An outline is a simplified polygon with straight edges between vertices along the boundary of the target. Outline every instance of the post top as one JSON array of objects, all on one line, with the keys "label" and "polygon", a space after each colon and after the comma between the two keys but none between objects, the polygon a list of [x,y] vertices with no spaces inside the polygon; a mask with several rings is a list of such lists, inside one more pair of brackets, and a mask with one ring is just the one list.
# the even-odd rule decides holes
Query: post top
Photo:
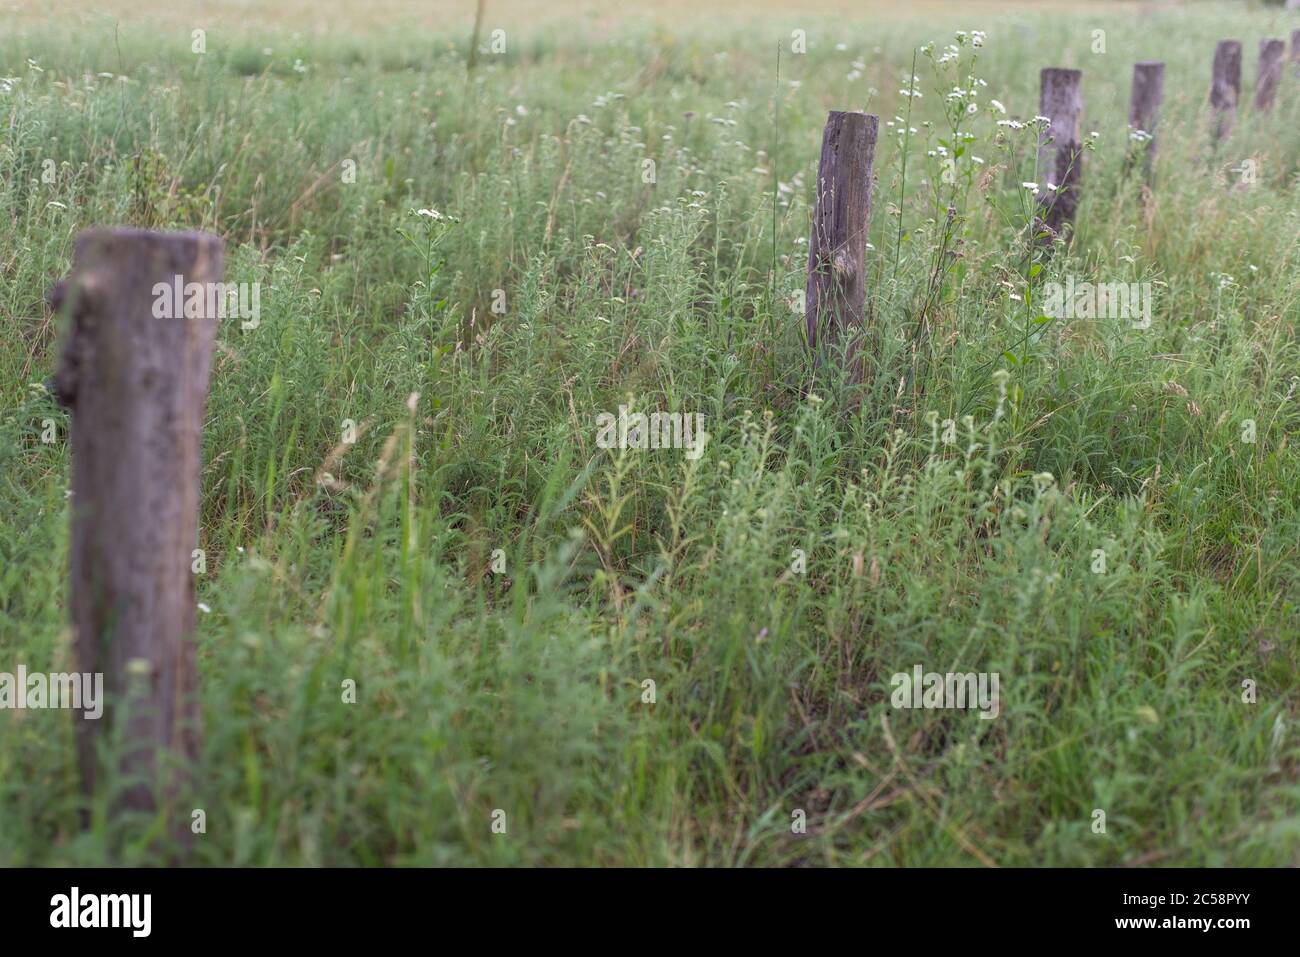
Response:
[{"label": "post top", "polygon": [[78,240],[86,239],[99,241],[108,240],[166,241],[221,242],[221,237],[211,233],[193,230],[155,230],[126,226],[90,226],[78,232]]}]

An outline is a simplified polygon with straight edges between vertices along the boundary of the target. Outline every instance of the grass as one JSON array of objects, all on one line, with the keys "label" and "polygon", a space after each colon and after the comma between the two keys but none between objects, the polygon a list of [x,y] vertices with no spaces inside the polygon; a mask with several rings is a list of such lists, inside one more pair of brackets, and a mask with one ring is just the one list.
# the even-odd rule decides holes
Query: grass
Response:
[{"label": "grass", "polygon": [[[879,23],[771,15],[764,23],[522,30],[467,72],[467,33],[366,30],[299,35],[282,25],[213,30],[196,56],[186,30],[152,31],[144,20],[78,31],[19,17],[0,39],[0,524],[0,671],[73,669],[65,610],[69,422],[42,387],[57,353],[57,323],[42,298],[68,267],[73,236],[91,223],[214,230],[226,239],[228,280],[262,283],[260,325],[222,324],[205,426],[198,635],[206,741],[184,805],[206,811],[193,861],[221,865],[1279,865],[1300,863],[1298,759],[1300,543],[1300,277],[1300,84],[1289,73],[1272,116],[1244,107],[1230,142],[1211,151],[1204,103],[1215,41],[1240,37],[1250,87],[1258,40],[1296,27],[1276,9],[1192,5],[1151,10],[1013,10],[962,23],[932,11]],[[830,107],[881,115],[868,265],[869,379],[856,412],[846,383],[811,371],[799,311],[821,126]],[[106,814],[117,778],[88,806],[78,787],[70,716],[54,710],[0,713],[0,866],[160,863],[159,822]],[[1036,132],[997,124],[1034,118],[1040,66],[1082,67],[1088,149],[1076,240],[1047,257],[1029,243]],[[1000,715],[892,708],[890,676],[915,666],[1001,675]],[[1116,319],[1039,320],[1042,285],[1067,278],[1152,284],[1151,328]],[[706,415],[705,454],[597,448],[596,417],[621,406]],[[1139,58],[1168,63],[1156,182],[1146,195],[1124,169],[1129,74]],[[989,36],[938,65],[957,28]],[[943,95],[985,80],[949,113]],[[788,52],[793,28],[807,29],[807,55]],[[1092,29],[1106,29],[1106,53],[1092,53]]]}]

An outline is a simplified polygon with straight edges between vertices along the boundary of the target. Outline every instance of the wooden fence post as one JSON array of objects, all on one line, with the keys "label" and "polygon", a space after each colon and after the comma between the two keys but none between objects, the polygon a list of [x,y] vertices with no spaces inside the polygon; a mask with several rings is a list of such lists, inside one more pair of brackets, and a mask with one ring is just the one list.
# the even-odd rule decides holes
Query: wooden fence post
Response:
[{"label": "wooden fence post", "polygon": [[1253,107],[1257,110],[1267,111],[1272,109],[1281,78],[1286,45],[1283,39],[1265,39],[1260,41],[1258,70]]},{"label": "wooden fence post", "polygon": [[1140,144],[1143,155],[1144,176],[1150,180],[1157,147],[1155,136],[1163,95],[1164,63],[1159,61],[1142,61],[1134,64],[1129,117],[1129,126],[1132,131],[1142,131],[1148,137]]},{"label": "wooden fence post", "polygon": [[1040,101],[1039,114],[1050,119],[1050,125],[1041,131],[1038,157],[1039,201],[1044,209],[1042,221],[1054,234],[1060,234],[1064,228],[1073,226],[1079,200],[1082,154],[1080,124],[1083,105],[1081,91],[1081,71],[1046,67],[1040,73]]},{"label": "wooden fence post", "polygon": [[[54,305],[71,313],[54,381],[59,400],[71,410],[72,498],[71,502],[70,603],[78,670],[102,674],[107,707],[99,721],[77,715],[77,741],[83,786],[93,793],[98,775],[96,747],[112,726],[124,736],[120,771],[134,778],[114,809],[153,811],[157,792],[167,804],[200,742],[193,634],[196,610],[191,568],[197,537],[203,416],[217,322],[214,294],[222,291],[223,249],[220,238],[204,233],[164,233],[122,228],[84,230],[77,238],[71,275],[53,292]],[[189,840],[188,814],[173,808],[173,832]]]},{"label": "wooden fence post", "polygon": [[1216,114],[1213,131],[1213,139],[1216,144],[1228,136],[1233,126],[1241,87],[1241,42],[1234,40],[1225,40],[1218,43],[1214,56],[1212,82],[1209,101]]},{"label": "wooden fence post", "polygon": [[844,336],[849,381],[857,385],[864,380],[864,360],[860,353],[865,296],[865,249],[870,221],[873,162],[878,130],[878,116],[857,112],[831,111],[824,129],[809,250],[806,291],[806,319],[808,338],[818,366],[828,358],[831,350],[839,347]]}]

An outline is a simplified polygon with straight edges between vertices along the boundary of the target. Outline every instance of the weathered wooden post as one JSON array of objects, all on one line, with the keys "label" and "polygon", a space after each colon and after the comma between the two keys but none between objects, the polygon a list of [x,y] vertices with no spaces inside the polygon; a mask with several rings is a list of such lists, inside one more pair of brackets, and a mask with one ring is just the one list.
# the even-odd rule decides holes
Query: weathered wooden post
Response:
[{"label": "weathered wooden post", "polygon": [[1148,180],[1151,175],[1157,146],[1155,137],[1163,95],[1164,63],[1159,61],[1142,61],[1134,64],[1129,117],[1131,135],[1140,131],[1144,135],[1138,146],[1143,156],[1144,175]]},{"label": "weathered wooden post", "polygon": [[1232,129],[1240,96],[1242,51],[1240,42],[1235,40],[1225,40],[1218,43],[1214,56],[1212,82],[1209,99],[1211,106],[1215,112],[1213,138],[1216,143],[1227,137]]},{"label": "weathered wooden post", "polygon": [[845,350],[849,381],[857,385],[864,379],[864,359],[860,353],[865,299],[865,250],[871,214],[871,194],[874,154],[878,130],[878,116],[857,112],[830,111],[824,131],[818,173],[807,272],[806,299],[806,319],[808,339],[819,367],[841,344]]},{"label": "weathered wooden post", "polygon": [[[202,427],[223,270],[223,242],[214,235],[111,228],[84,230],[77,238],[71,275],[53,293],[54,306],[71,313],[54,382],[60,401],[71,410],[72,497],[71,501],[70,600],[77,665],[81,672],[102,673],[108,704],[100,721],[78,714],[76,738],[86,793],[94,792],[98,773],[96,748],[112,724],[125,744],[119,770],[132,778],[118,808],[152,811],[156,791],[167,799],[197,752],[199,734],[194,643],[195,601],[191,568],[197,541]],[[190,821],[174,822],[173,831],[188,837]]]},{"label": "weathered wooden post", "polygon": [[1290,55],[1290,62],[1295,65],[1297,77],[1300,77],[1300,29],[1294,29],[1291,34]]},{"label": "weathered wooden post", "polygon": [[1267,111],[1272,109],[1281,80],[1284,56],[1286,51],[1286,43],[1281,39],[1268,38],[1260,41],[1258,70],[1254,98],[1254,106],[1256,110]]},{"label": "weathered wooden post", "polygon": [[1041,131],[1038,155],[1039,201],[1043,208],[1042,221],[1053,235],[1073,226],[1078,204],[1081,179],[1082,148],[1080,126],[1083,105],[1081,91],[1081,71],[1046,67],[1040,73],[1040,115],[1050,119],[1050,125]]}]

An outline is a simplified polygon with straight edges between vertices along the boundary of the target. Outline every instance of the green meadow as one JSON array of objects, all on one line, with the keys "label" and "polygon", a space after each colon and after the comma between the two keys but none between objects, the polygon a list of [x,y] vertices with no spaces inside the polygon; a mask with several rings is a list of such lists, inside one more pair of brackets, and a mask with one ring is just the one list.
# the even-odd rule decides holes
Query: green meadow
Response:
[{"label": "green meadow", "polygon": [[[1300,79],[1289,63],[1272,112],[1251,107],[1259,40],[1300,29],[1300,13],[1250,4],[923,7],[887,17],[685,12],[678,21],[550,22],[497,14],[490,0],[477,42],[463,12],[444,26],[384,21],[325,31],[228,19],[196,39],[184,22],[0,16],[0,672],[75,670],[67,612],[69,417],[47,390],[61,330],[45,296],[69,267],[75,234],[93,224],[206,230],[224,237],[227,281],[260,285],[257,323],[221,322],[204,428],[197,597],[204,746],[180,802],[155,816],[109,814],[125,777],[83,797],[67,710],[0,710],[0,866],[161,864],[174,818],[205,812],[190,858],[197,865],[1066,866],[1300,865],[1300,341]],[[811,360],[801,310],[821,134],[829,109],[878,114],[861,388]],[[1082,195],[1072,242],[1034,243],[1039,68],[1083,70]],[[924,671],[998,675],[998,710],[896,707],[893,675]],[[598,416],[702,414],[703,450],[602,447]],[[1133,62],[1167,63],[1153,179],[1135,173],[1127,114]],[[1207,96],[1216,41],[1243,41],[1243,101],[1230,138],[1212,146]],[[1048,315],[1048,287],[1074,282],[1139,289],[1150,316]]]}]

